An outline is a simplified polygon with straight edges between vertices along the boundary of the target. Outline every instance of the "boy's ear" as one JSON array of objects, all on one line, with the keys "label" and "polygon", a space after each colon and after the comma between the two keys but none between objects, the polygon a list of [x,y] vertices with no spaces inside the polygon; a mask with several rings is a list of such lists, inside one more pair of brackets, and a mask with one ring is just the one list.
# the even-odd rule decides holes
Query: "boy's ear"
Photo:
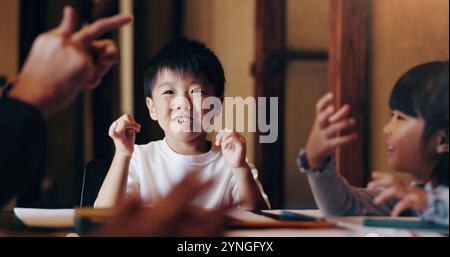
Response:
[{"label": "boy's ear", "polygon": [[147,97],[146,100],[146,104],[149,111],[150,117],[155,121],[159,120],[158,119],[156,109],[154,103],[154,101],[149,97]]},{"label": "boy's ear", "polygon": [[442,154],[449,153],[449,135],[448,131],[444,130],[439,130],[437,136],[437,140],[436,149],[437,153]]}]

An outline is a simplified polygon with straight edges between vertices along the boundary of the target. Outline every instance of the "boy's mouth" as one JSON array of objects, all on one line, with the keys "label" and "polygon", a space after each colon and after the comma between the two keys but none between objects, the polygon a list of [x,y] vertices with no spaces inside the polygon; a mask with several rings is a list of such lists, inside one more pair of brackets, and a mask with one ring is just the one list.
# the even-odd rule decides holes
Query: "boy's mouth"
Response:
[{"label": "boy's mouth", "polygon": [[178,116],[174,116],[176,117],[172,118],[172,121],[176,122],[181,124],[190,123],[193,121],[192,117],[188,116],[184,116],[180,115]]}]

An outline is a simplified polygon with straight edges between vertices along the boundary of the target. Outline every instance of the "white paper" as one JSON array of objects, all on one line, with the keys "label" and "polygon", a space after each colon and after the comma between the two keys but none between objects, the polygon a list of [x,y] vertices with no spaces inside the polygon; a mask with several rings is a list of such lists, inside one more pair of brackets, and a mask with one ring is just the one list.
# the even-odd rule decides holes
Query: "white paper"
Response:
[{"label": "white paper", "polygon": [[14,208],[14,212],[17,218],[18,218],[26,225],[30,227],[49,228],[73,228],[75,224],[75,209],[45,209],[23,208]]}]

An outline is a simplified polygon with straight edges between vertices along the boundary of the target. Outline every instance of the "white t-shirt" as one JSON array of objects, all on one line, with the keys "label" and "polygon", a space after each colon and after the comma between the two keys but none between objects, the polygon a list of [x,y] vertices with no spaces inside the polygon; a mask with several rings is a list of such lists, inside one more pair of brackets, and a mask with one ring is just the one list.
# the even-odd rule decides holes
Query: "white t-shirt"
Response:
[{"label": "white t-shirt", "polygon": [[[173,151],[168,145],[165,140],[151,142],[146,145],[135,145],[134,152],[130,164],[127,185],[127,193],[133,192],[138,193],[143,201],[150,204],[167,195],[175,185],[179,183],[183,178],[191,172],[200,171],[200,177],[206,181],[211,178],[215,178],[215,182],[211,188],[203,192],[191,202],[192,204],[206,208],[214,208],[239,203],[239,196],[237,183],[231,168],[226,161],[220,148],[214,145],[211,148],[209,152],[201,155],[193,156],[180,155]],[[268,204],[268,199],[263,190],[258,178],[258,171],[251,166],[253,176],[265,200]]]}]

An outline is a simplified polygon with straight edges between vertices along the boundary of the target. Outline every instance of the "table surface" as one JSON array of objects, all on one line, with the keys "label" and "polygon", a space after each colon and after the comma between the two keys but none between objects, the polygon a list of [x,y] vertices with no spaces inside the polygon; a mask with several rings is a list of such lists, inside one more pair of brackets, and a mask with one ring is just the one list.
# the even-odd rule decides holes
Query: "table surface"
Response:
[{"label": "table surface", "polygon": [[[257,229],[233,229],[226,231],[225,236],[228,237],[415,237],[419,236],[428,237],[437,237],[446,236],[439,233],[420,231],[413,231],[401,229],[378,228],[366,227],[362,226],[362,222],[365,217],[330,217],[326,220],[337,225],[329,228],[317,228],[313,229],[297,228],[279,228]],[[0,212],[0,237],[58,237],[77,236],[76,232],[68,230],[42,229],[28,228],[19,220],[15,217],[14,212]],[[292,211],[312,216],[321,217],[320,211],[316,210],[290,210]],[[281,210],[267,211],[273,214],[279,214]]]},{"label": "table surface", "polygon": [[[433,232],[417,231],[413,231],[402,229],[380,228],[368,227],[362,226],[363,220],[367,217],[359,216],[354,217],[327,217],[327,221],[336,225],[336,226],[330,228],[308,229],[301,228],[275,229],[252,229],[234,230],[226,232],[226,236],[231,237],[441,237],[446,235]],[[290,211],[316,217],[322,217],[322,216],[319,210],[288,210]],[[282,210],[275,210],[266,212],[276,214],[280,214]]]}]

